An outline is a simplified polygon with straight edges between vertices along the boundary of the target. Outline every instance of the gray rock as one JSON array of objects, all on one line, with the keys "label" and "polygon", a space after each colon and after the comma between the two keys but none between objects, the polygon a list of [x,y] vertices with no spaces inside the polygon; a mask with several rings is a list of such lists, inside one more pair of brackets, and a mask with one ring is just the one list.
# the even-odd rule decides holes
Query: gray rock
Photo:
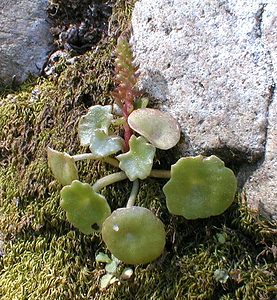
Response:
[{"label": "gray rock", "polygon": [[276,19],[277,15],[276,1],[268,1],[254,0],[250,1],[224,0],[140,0],[136,2],[132,18],[133,32],[132,43],[141,74],[141,86],[157,100],[154,105],[172,114],[179,120],[184,138],[181,148],[184,155],[216,153],[225,160],[251,164],[256,170],[249,178],[249,167],[242,170],[240,178],[245,177],[244,193],[251,208],[263,207],[263,213],[277,219],[276,192],[277,187],[276,160],[276,97],[275,92],[277,53]]},{"label": "gray rock", "polygon": [[46,61],[48,55],[52,48],[52,38],[49,29],[49,23],[46,10],[48,1],[46,0],[0,0],[0,17],[1,21],[0,36],[0,83],[9,84],[13,82],[21,82],[27,78],[29,74],[38,75],[42,69]]},{"label": "gray rock", "polygon": [[243,188],[244,199],[252,210],[265,216],[277,221],[277,142],[277,126],[276,122],[277,118],[277,96],[275,96],[270,108],[269,115],[268,136],[264,161],[259,164],[257,169],[253,171],[253,167],[242,168],[239,176],[246,178],[246,182]]},{"label": "gray rock", "polygon": [[[277,95],[275,91],[273,96],[273,100],[269,107],[268,112],[267,140],[266,143],[264,160],[260,163],[258,167],[247,179],[243,189],[244,197],[251,208],[256,211],[277,221]],[[275,4],[268,4],[265,8],[262,27],[263,39],[267,49],[271,55],[273,66],[273,77],[275,82],[277,82],[277,3]],[[246,177],[249,171],[249,167],[241,170],[240,176]]]},{"label": "gray rock", "polygon": [[174,0],[141,0],[136,3],[132,18],[133,32],[132,44],[143,76],[142,86],[159,101],[160,108],[171,113],[177,117],[181,125],[186,142],[183,146],[183,152],[191,154],[205,153],[214,150],[220,153],[226,159],[232,153],[240,159],[252,161],[262,157],[264,150],[268,106],[271,100],[273,83],[270,64],[271,59],[261,40],[260,21],[263,7],[258,1],[226,1],[196,0],[192,1]]}]

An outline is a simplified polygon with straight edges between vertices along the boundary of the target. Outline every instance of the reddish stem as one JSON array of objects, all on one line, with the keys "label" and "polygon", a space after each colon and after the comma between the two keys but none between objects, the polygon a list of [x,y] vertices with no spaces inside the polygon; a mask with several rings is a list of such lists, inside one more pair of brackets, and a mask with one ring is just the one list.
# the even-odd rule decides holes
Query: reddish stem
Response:
[{"label": "reddish stem", "polygon": [[124,125],[123,129],[124,127],[124,152],[128,152],[129,150],[129,141],[133,133],[132,129],[128,126],[130,125]]},{"label": "reddish stem", "polygon": [[126,123],[123,127],[124,131],[124,152],[129,151],[129,141],[133,133],[133,131],[129,126],[127,121],[130,114],[134,108],[134,101],[140,93],[137,91],[135,86],[137,81],[137,77],[136,72],[138,69],[137,67],[133,66],[132,61],[133,59],[132,52],[128,43],[125,39],[118,41],[117,50],[116,49],[117,54],[115,69],[116,76],[115,77],[115,81],[118,85],[112,94],[116,102],[120,107],[122,111]]},{"label": "reddish stem", "polygon": [[132,129],[130,127],[127,122],[129,114],[131,113],[133,109],[132,98],[130,97],[132,99],[125,99],[125,102],[123,106],[123,115],[126,121],[126,124],[123,126],[124,130],[124,142],[125,140],[124,150],[125,152],[129,151],[129,141],[133,133]]}]

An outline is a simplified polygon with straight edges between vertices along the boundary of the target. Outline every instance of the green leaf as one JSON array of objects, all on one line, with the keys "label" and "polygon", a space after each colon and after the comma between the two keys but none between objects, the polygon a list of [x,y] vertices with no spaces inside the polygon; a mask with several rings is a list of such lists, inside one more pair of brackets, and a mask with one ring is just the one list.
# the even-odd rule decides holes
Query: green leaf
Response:
[{"label": "green leaf", "polygon": [[148,143],[146,141],[143,137],[138,137],[132,135],[129,142],[130,150],[126,153],[118,155],[117,158],[120,161],[119,166],[126,174],[128,178],[132,181],[138,179],[144,179],[149,176],[152,168],[154,155],[155,155],[155,147]]},{"label": "green leaf", "polygon": [[121,208],[116,210],[104,221],[102,229],[102,237],[107,247],[115,257],[128,264],[143,264],[148,263],[158,258],[162,254],[165,244],[165,237],[166,235],[163,223],[149,210],[142,207],[133,206],[128,208]]},{"label": "green leaf", "polygon": [[220,244],[224,244],[226,241],[227,236],[226,233],[217,233],[216,235],[217,239]]},{"label": "green leaf", "polygon": [[71,184],[72,181],[78,179],[78,171],[73,158],[68,154],[64,152],[64,153],[54,150],[49,147],[47,149],[48,164],[55,178],[63,185],[67,185]]},{"label": "green leaf", "polygon": [[221,214],[230,206],[234,198],[237,186],[237,181],[233,171],[223,165],[225,163],[215,156],[211,156],[206,158],[202,156],[198,156],[194,157],[188,157],[179,159],[178,162],[171,167],[171,179],[167,182],[163,188],[166,198],[166,202],[168,209],[172,214],[184,216],[187,219],[191,219],[204,218]]},{"label": "green leaf", "polygon": [[62,199],[60,204],[62,208],[66,211],[68,221],[72,223],[78,229],[85,234],[89,234],[100,231],[104,220],[111,214],[110,208],[105,198],[101,195],[95,192],[89,184],[74,180],[70,186],[65,186],[61,191],[61,195]]},{"label": "green leaf", "polygon": [[117,260],[113,260],[105,266],[105,268],[106,272],[112,274],[116,274],[118,268],[119,262],[120,264],[119,260],[115,259]]},{"label": "green leaf", "polygon": [[91,153],[97,158],[105,157],[115,153],[123,149],[124,141],[121,137],[113,136],[109,136],[101,129],[97,129],[91,134],[90,147]]},{"label": "green leaf", "polygon": [[112,261],[110,257],[106,254],[102,252],[100,252],[96,255],[95,260],[96,262],[101,263],[111,263]]},{"label": "green leaf", "polygon": [[149,102],[149,98],[145,97],[139,97],[141,98],[137,98],[134,104],[135,108],[134,106],[135,109],[146,108]]},{"label": "green leaf", "polygon": [[113,118],[113,115],[111,114],[112,110],[112,106],[110,105],[103,106],[99,105],[95,105],[95,106],[90,107],[88,113],[80,118],[79,125],[79,134],[80,142],[82,146],[86,146],[90,145],[91,137],[95,129],[102,129],[107,135],[108,133],[108,129],[110,125]]},{"label": "green leaf", "polygon": [[177,122],[173,117],[168,114],[155,109],[145,108],[135,110],[129,115],[128,119],[128,123],[130,127],[144,137],[153,145],[157,148],[165,150],[169,149],[175,146],[178,142],[180,138],[180,128]]},{"label": "green leaf", "polygon": [[109,286],[111,284],[111,280],[115,277],[114,275],[109,273],[110,274],[106,274],[101,277],[100,282],[100,289],[102,290]]}]

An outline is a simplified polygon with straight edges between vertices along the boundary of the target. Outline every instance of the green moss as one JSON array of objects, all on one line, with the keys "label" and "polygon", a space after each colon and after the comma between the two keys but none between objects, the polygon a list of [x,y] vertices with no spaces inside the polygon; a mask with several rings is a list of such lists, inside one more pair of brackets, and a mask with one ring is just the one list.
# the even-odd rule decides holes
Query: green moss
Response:
[{"label": "green moss", "polygon": [[[113,87],[113,53],[118,33],[110,39],[101,42],[96,50],[85,54],[73,65],[60,67],[60,75],[56,78],[30,80],[16,90],[1,93],[0,128],[0,224],[1,239],[5,241],[4,255],[0,260],[0,296],[2,300],[73,299],[143,299],[162,299],[275,299],[277,294],[276,285],[277,278],[276,259],[276,224],[270,224],[259,217],[249,213],[239,200],[223,215],[205,220],[187,221],[182,218],[171,216],[167,211],[161,187],[166,182],[149,179],[142,182],[137,203],[153,210],[166,226],[167,236],[166,250],[162,257],[152,264],[135,267],[135,277],[130,281],[111,285],[104,291],[99,290],[99,280],[105,272],[103,266],[94,262],[95,253],[106,250],[99,235],[85,236],[75,229],[66,221],[65,214],[59,206],[59,191],[61,187],[53,178],[47,165],[46,156],[46,146],[73,154],[83,152],[79,145],[76,129],[79,117],[84,114],[89,106],[97,103],[104,104],[111,102],[110,93]],[[90,183],[105,174],[112,172],[112,167],[93,161],[78,163],[81,180]],[[125,205],[131,184],[125,181],[104,189],[103,192],[113,209]],[[116,1],[111,30],[122,32],[127,28],[133,1]],[[214,275],[216,269],[225,270],[230,277],[225,283],[217,282]],[[37,97],[31,96],[33,89],[40,91]],[[157,161],[162,155],[168,160],[168,155],[158,153]],[[223,243],[218,237],[224,235]]]},{"label": "green moss", "polygon": [[[5,269],[1,276],[1,284],[3,293],[1,299],[76,299],[75,295],[87,294],[89,288],[98,275],[93,265],[93,261],[89,257],[95,255],[91,246],[96,240],[92,238],[85,238],[74,232],[69,230],[64,234],[50,234],[43,230],[39,232],[31,232],[29,229],[28,233],[19,236],[14,240],[11,249],[8,245],[7,250],[12,251],[12,256],[8,251],[3,260],[4,269],[6,265],[12,266],[12,271]],[[87,249],[85,254],[80,247],[81,243]],[[88,282],[90,286],[87,286]]]}]

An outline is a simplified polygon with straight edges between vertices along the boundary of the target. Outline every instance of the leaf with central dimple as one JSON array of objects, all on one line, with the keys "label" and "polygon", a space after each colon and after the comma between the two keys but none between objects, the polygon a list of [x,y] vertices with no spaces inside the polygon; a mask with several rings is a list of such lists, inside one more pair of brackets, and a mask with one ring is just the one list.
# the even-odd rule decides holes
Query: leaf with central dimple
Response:
[{"label": "leaf with central dimple", "polygon": [[108,136],[104,131],[100,129],[96,129],[91,136],[90,145],[90,149],[92,154],[97,158],[105,157],[116,153],[121,150],[122,150],[124,142],[124,141],[121,137],[113,136]]},{"label": "leaf with central dimple", "polygon": [[78,171],[73,158],[68,154],[64,152],[64,153],[54,150],[49,147],[47,149],[48,164],[55,178],[63,185],[67,185],[71,184],[72,181],[78,179]]},{"label": "leaf with central dimple", "polygon": [[136,180],[137,178],[144,179],[149,176],[152,168],[154,155],[155,155],[155,147],[148,143],[146,141],[143,137],[138,137],[132,135],[129,142],[130,150],[126,153],[118,155],[117,158],[120,161],[119,166],[126,174],[128,178],[132,181]]},{"label": "leaf with central dimple", "polygon": [[110,105],[103,106],[99,105],[95,105],[90,108],[87,114],[81,117],[79,123],[79,134],[80,142],[82,146],[89,146],[92,135],[96,128],[97,129],[102,129],[107,135],[108,133],[108,129],[111,124],[112,118],[113,120],[113,115],[111,114],[112,110],[112,106]]},{"label": "leaf with central dimple", "polygon": [[233,202],[237,186],[237,180],[232,170],[224,166],[224,162],[215,156],[205,157],[201,156],[180,158],[176,164],[172,165],[171,170],[171,179],[167,182],[163,188],[166,198],[166,203],[169,211],[173,214],[183,216],[188,219],[206,218],[212,216],[218,215],[224,212],[231,204]]},{"label": "leaf with central dimple", "polygon": [[114,211],[105,221],[102,228],[102,234],[103,240],[112,254],[122,261],[128,264],[144,264],[152,261],[159,257],[163,251],[165,244],[165,237],[166,235],[163,223],[156,217],[154,213],[147,209],[142,207],[133,206],[128,208],[121,208]]},{"label": "leaf with central dimple", "polygon": [[104,196],[101,195],[95,192],[89,184],[74,180],[70,186],[65,186],[61,191],[61,200],[60,205],[66,212],[67,217],[68,221],[72,223],[78,229],[85,234],[90,234],[94,232],[98,232],[102,229],[102,224],[107,217],[111,214],[110,208]]}]

